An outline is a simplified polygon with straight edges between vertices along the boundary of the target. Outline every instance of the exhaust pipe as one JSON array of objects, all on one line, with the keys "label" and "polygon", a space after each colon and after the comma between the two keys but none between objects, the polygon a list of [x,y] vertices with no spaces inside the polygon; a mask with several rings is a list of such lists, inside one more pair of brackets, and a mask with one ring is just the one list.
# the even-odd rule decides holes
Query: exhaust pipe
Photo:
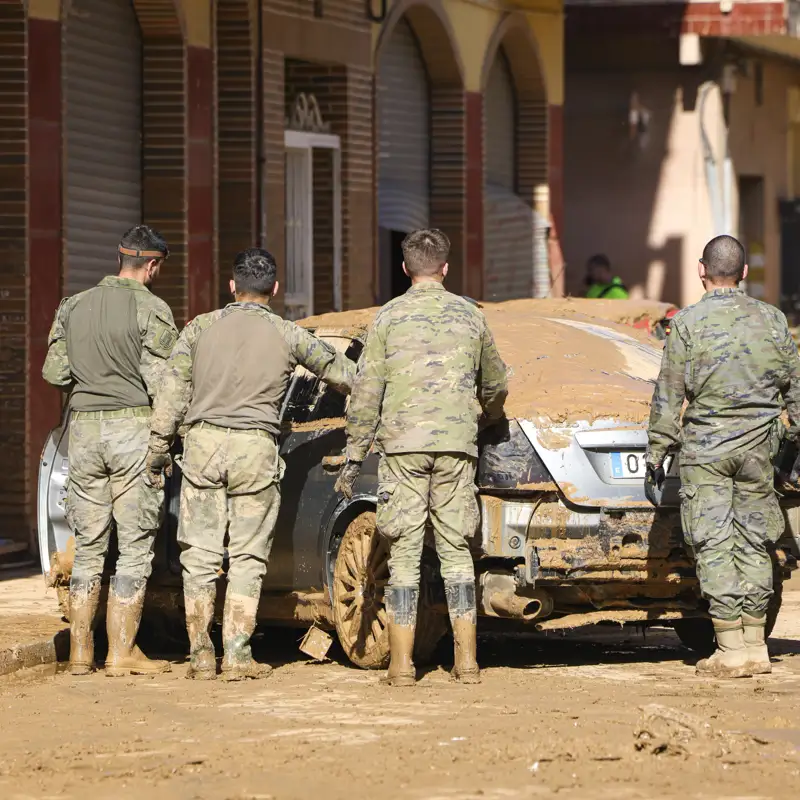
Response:
[{"label": "exhaust pipe", "polygon": [[521,620],[527,622],[547,617],[552,613],[554,605],[552,597],[542,589],[534,589],[522,594],[517,593],[517,584],[512,573],[488,571],[480,576],[481,604],[483,612],[489,616]]}]

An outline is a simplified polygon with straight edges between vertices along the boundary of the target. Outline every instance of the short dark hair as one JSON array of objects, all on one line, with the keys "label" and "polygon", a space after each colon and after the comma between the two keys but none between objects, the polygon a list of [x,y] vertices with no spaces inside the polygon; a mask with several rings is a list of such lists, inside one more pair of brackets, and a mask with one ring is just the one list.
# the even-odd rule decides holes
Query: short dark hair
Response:
[{"label": "short dark hair", "polygon": [[[168,247],[165,239],[159,232],[144,224],[140,224],[133,227],[126,232],[120,240],[119,247],[139,251],[157,251],[163,254],[163,258],[167,257],[169,253]],[[119,253],[120,269],[141,269],[155,257],[151,256],[137,257]]]},{"label": "short dark hair", "polygon": [[746,256],[744,247],[737,239],[729,235],[720,235],[708,242],[703,251],[701,262],[705,267],[707,277],[712,280],[717,279],[741,281],[743,279]]},{"label": "short dark hair", "polygon": [[238,253],[234,259],[233,270],[233,278],[237,294],[249,294],[265,296],[270,295],[276,282],[277,274],[277,265],[275,259],[268,251],[257,248],[251,248]]},{"label": "short dark hair", "polygon": [[611,268],[611,264],[610,260],[607,255],[601,253],[592,255],[587,262],[587,267],[591,266],[595,266],[604,267],[609,269]]},{"label": "short dark hair", "polygon": [[450,239],[439,229],[421,229],[412,232],[405,237],[402,243],[402,249],[405,266],[410,275],[414,276],[427,275],[434,275],[439,272],[447,261],[450,249]]}]

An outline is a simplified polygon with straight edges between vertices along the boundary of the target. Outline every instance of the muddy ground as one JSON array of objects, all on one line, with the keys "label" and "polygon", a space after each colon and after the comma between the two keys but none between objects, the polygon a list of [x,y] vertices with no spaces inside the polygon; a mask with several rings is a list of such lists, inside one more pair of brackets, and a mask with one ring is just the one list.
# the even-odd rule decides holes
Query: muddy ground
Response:
[{"label": "muddy ground", "polygon": [[[324,799],[389,798],[511,800],[515,798],[796,798],[800,782],[800,593],[789,591],[772,645],[775,672],[771,676],[733,681],[708,681],[695,678],[692,658],[670,630],[650,631],[644,639],[637,631],[597,628],[568,636],[482,637],[480,649],[485,681],[476,688],[451,684],[444,667],[426,671],[415,689],[387,689],[379,684],[379,674],[352,669],[337,661],[321,664],[300,660],[296,631],[267,630],[258,640],[258,656],[277,665],[269,681],[232,684],[187,682],[179,654],[171,674],[153,678],[106,679],[101,673],[85,678],[37,674],[0,681],[0,798],[119,798]],[[665,706],[643,725],[640,706]]]}]

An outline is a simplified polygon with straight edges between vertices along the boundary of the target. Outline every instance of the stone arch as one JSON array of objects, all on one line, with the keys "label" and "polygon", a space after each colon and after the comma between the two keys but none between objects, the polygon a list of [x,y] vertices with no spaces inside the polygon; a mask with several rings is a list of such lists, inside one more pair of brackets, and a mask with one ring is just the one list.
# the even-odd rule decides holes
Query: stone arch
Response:
[{"label": "stone arch", "polygon": [[[401,19],[406,21],[417,39],[427,73],[430,93],[430,160],[429,225],[445,230],[451,241],[450,269],[448,284],[453,292],[463,291],[466,238],[465,212],[466,176],[464,70],[453,29],[441,0],[400,0],[392,8],[383,26],[376,48],[376,86],[380,76],[381,55]],[[377,157],[379,130],[375,136]],[[381,178],[376,157],[376,176]]]}]

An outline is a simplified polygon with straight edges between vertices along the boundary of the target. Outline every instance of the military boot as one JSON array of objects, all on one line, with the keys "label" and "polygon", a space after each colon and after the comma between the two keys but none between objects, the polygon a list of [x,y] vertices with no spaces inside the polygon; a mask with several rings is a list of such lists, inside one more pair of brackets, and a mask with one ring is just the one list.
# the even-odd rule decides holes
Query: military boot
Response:
[{"label": "military boot", "polygon": [[445,583],[445,590],[454,640],[454,667],[452,673],[452,679],[465,684],[480,684],[480,671],[476,660],[477,638],[477,618],[475,588],[474,581],[457,583]]},{"label": "military boot", "polygon": [[190,646],[190,663],[186,677],[190,679],[211,680],[216,678],[216,655],[210,632],[213,620],[216,594],[216,588],[213,584],[196,586],[185,580],[184,585],[184,597],[187,629]]},{"label": "military boot", "polygon": [[83,675],[91,673],[94,669],[94,624],[98,608],[101,585],[100,577],[83,578],[73,575],[70,582],[69,598],[70,640],[70,671],[72,675]]},{"label": "military boot", "polygon": [[750,665],[753,674],[768,674],[772,672],[771,664],[767,647],[765,640],[766,616],[755,617],[743,612],[742,618],[744,642],[747,648]]},{"label": "military boot", "polygon": [[416,679],[416,673],[413,661],[413,654],[419,592],[418,587],[402,586],[398,587],[388,586],[385,592],[385,601],[387,614],[390,651],[390,664],[386,676],[381,680],[388,685],[396,687],[414,686]]},{"label": "military boot", "polygon": [[231,592],[229,587],[226,597],[223,618],[223,636],[224,654],[222,664],[222,679],[229,681],[266,678],[272,673],[272,667],[253,661],[250,640],[256,626],[256,620],[259,598]]},{"label": "military boot", "polygon": [[141,674],[145,675],[163,673],[171,671],[170,662],[162,660],[152,660],[146,657],[135,643],[141,620],[145,595],[146,579],[133,578],[129,576],[112,576],[107,609],[107,632],[109,647],[105,667],[106,677],[118,677]]},{"label": "military boot", "polygon": [[749,660],[749,652],[744,640],[744,633],[741,619],[730,621],[714,619],[713,623],[717,641],[717,649],[709,658],[700,660],[696,666],[696,674],[710,677],[729,678],[750,677],[754,673]]}]

